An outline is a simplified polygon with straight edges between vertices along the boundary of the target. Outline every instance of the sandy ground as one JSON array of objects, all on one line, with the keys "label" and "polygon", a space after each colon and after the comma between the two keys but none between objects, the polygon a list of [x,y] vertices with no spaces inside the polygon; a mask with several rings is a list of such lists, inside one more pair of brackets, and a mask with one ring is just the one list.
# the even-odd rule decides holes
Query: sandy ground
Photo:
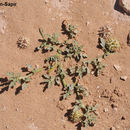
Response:
[{"label": "sandy ground", "polygon": [[[112,27],[113,31],[112,35],[120,41],[121,47],[119,52],[107,58],[105,62],[107,66],[104,71],[104,76],[100,75],[99,77],[89,76],[84,78],[83,81],[86,85],[90,93],[87,101],[94,101],[98,103],[97,116],[97,121],[95,126],[86,128],[90,130],[109,130],[112,126],[117,130],[130,130],[130,59],[130,48],[127,44],[127,35],[130,29],[130,16],[121,13],[114,8],[115,0],[11,0],[8,1],[17,3],[15,7],[8,7],[0,6],[0,78],[6,77],[6,72],[20,72],[21,68],[29,64],[43,66],[43,61],[47,55],[44,55],[39,52],[34,53],[34,49],[39,45],[38,39],[41,37],[38,31],[39,27],[43,28],[44,32],[51,34],[55,32],[61,33],[61,24],[63,20],[68,19],[73,25],[77,24],[79,29],[81,30],[77,39],[87,52],[90,57],[94,57],[103,52],[97,48],[98,41],[98,37],[97,33],[99,28],[102,26],[108,25]],[[38,73],[28,85],[28,88],[16,95],[16,88],[3,92],[0,90],[0,130],[71,130],[76,130],[75,124],[68,121],[64,115],[67,109],[71,107],[71,103],[73,98],[60,102],[59,99],[61,92],[61,88],[57,87],[52,87],[43,93],[43,85],[38,84],[44,80],[40,76]],[[18,48],[16,44],[17,40],[21,36],[26,36],[31,40],[29,48],[23,50]],[[121,71],[116,71],[113,67],[114,64],[121,66]],[[128,77],[126,81],[120,80],[120,76],[124,75]],[[58,106],[60,105],[65,106],[62,111]],[[108,98],[101,97],[104,92]],[[116,106],[114,109],[110,106],[113,104]],[[126,119],[122,120],[122,115]],[[110,84],[110,78],[112,81]],[[85,127],[81,130],[85,130]]]}]

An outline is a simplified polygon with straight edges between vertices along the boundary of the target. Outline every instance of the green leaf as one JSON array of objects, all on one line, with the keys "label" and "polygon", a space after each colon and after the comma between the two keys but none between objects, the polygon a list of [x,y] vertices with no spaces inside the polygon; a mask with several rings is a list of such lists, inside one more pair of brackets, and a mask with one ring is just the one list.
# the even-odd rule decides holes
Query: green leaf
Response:
[{"label": "green leaf", "polygon": [[9,88],[14,87],[16,84],[17,83],[13,81],[9,84]]},{"label": "green leaf", "polygon": [[57,85],[60,85],[60,77],[56,76],[55,81]]},{"label": "green leaf", "polygon": [[44,37],[43,30],[40,28],[39,27],[39,31],[43,39],[44,39]]},{"label": "green leaf", "polygon": [[74,112],[78,111],[80,108],[78,105],[75,105],[73,111]]},{"label": "green leaf", "polygon": [[18,71],[17,76],[18,77],[20,77],[20,73]]},{"label": "green leaf", "polygon": [[100,44],[103,49],[106,49],[105,44],[106,46],[105,40],[102,38],[100,38]]},{"label": "green leaf", "polygon": [[96,104],[93,108],[92,106],[92,111],[95,111],[97,109],[98,105]]},{"label": "green leaf", "polygon": [[42,75],[45,79],[49,79],[51,77],[49,75],[45,74],[43,75]]},{"label": "green leaf", "polygon": [[51,40],[51,36],[48,34],[46,34],[47,38],[50,38]]},{"label": "green leaf", "polygon": [[32,65],[31,64],[27,64],[28,69],[32,70]]},{"label": "green leaf", "polygon": [[50,80],[48,83],[48,87],[49,89],[52,85],[52,82]]},{"label": "green leaf", "polygon": [[25,82],[29,82],[30,81],[30,77],[26,77],[24,80]]},{"label": "green leaf", "polygon": [[12,72],[7,72],[7,75],[10,77],[14,77],[14,73]]},{"label": "green leaf", "polygon": [[57,49],[58,54],[62,54],[62,51],[59,49]]},{"label": "green leaf", "polygon": [[27,87],[26,83],[23,83],[22,86],[22,90],[23,90]]},{"label": "green leaf", "polygon": [[18,83],[21,84],[21,80],[17,80]]}]

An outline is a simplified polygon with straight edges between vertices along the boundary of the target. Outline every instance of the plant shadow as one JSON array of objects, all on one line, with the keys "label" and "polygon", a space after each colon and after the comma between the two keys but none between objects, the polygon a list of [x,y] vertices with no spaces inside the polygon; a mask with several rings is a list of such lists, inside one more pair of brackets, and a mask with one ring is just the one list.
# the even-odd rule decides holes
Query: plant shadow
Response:
[{"label": "plant shadow", "polygon": [[61,29],[61,31],[63,35],[67,35],[68,39],[71,37],[70,34],[66,29],[65,20],[62,22]]},{"label": "plant shadow", "polygon": [[[0,78],[0,87],[2,87],[1,91],[0,89],[0,94],[4,93],[4,92],[9,90],[9,86],[10,82],[7,77],[3,78]],[[19,94],[22,89],[22,87],[20,86],[16,88],[15,95]],[[13,88],[13,87],[12,86],[12,88]]]},{"label": "plant shadow", "polygon": [[18,95],[22,89],[22,88],[21,84],[20,86],[16,88],[15,95]]},{"label": "plant shadow", "polygon": [[[10,82],[9,82],[7,77],[3,78],[0,78],[0,84],[1,82],[0,87],[3,87],[1,90],[0,89],[0,94],[1,94],[6,91],[8,91],[9,85]],[[2,86],[6,86],[4,87]]]},{"label": "plant shadow", "polygon": [[[38,42],[42,43],[46,40],[41,39],[38,39]],[[41,49],[43,54],[49,51],[46,50],[44,49]],[[38,52],[39,50],[37,46],[34,50],[34,52]]]}]

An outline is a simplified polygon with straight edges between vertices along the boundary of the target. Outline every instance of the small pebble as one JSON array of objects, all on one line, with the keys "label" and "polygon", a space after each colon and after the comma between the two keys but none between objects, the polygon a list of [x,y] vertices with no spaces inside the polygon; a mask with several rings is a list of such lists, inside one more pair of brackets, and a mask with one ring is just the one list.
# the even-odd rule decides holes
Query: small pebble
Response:
[{"label": "small pebble", "polygon": [[48,4],[48,0],[45,0],[45,4]]},{"label": "small pebble", "polygon": [[5,128],[8,129],[8,126],[6,124]]},{"label": "small pebble", "polygon": [[16,111],[19,111],[18,107],[17,109],[16,107]]},{"label": "small pebble", "polygon": [[121,67],[118,65],[114,64],[113,67],[114,67],[116,71],[121,71]]},{"label": "small pebble", "polygon": [[111,104],[112,109],[116,111],[118,110],[117,107],[119,106],[116,104]]},{"label": "small pebble", "polygon": [[127,76],[121,76],[120,78],[121,80],[126,81],[127,80]]},{"label": "small pebble", "polygon": [[86,25],[87,27],[90,23],[88,20],[86,23]]},{"label": "small pebble", "polygon": [[113,109],[118,107],[118,105],[116,104],[111,104],[111,106]]},{"label": "small pebble", "polygon": [[115,108],[113,109],[116,111],[119,109]]},{"label": "small pebble", "polygon": [[108,108],[104,108],[103,112],[104,110],[104,112],[108,112]]},{"label": "small pebble", "polygon": [[94,111],[94,112],[98,117],[99,113],[98,111]]},{"label": "small pebble", "polygon": [[[117,125],[114,127],[118,130],[120,130],[120,126],[118,125]],[[124,128],[123,130],[125,130]]]},{"label": "small pebble", "polygon": [[125,118],[126,117],[122,116],[121,120],[125,120]]},{"label": "small pebble", "polygon": [[99,97],[100,98],[101,98],[100,94]]},{"label": "small pebble", "polygon": [[0,15],[4,13],[4,11],[2,10],[0,10]]},{"label": "small pebble", "polygon": [[110,130],[116,130],[115,127],[111,127]]},{"label": "small pebble", "polygon": [[99,86],[95,87],[98,89],[101,87]]}]

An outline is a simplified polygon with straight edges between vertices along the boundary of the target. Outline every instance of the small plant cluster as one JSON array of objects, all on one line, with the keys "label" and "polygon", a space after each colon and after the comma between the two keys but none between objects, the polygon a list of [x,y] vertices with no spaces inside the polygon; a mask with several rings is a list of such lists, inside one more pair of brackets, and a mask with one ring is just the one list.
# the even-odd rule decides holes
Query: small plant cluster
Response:
[{"label": "small plant cluster", "polygon": [[79,124],[78,125],[86,127],[90,125],[91,126],[93,126],[95,124],[96,120],[96,118],[94,114],[97,108],[97,105],[93,106],[88,105],[90,106],[86,106],[81,102],[83,101],[80,100],[76,101],[76,102],[74,106],[74,108],[71,115],[70,119],[72,122],[77,123],[78,121]]},{"label": "small plant cluster", "polygon": [[28,47],[30,43],[30,40],[28,38],[24,37],[20,37],[17,42],[17,44],[20,49],[24,49]]},{"label": "small plant cluster", "polygon": [[[45,89],[55,85],[60,86],[62,86],[63,93],[62,94],[61,99],[66,99],[70,97],[71,95],[75,94],[75,102],[70,115],[69,113],[68,117],[72,122],[77,123],[81,125],[81,127],[86,127],[89,125],[93,126],[95,124],[96,118],[94,113],[96,110],[97,105],[92,106],[90,105],[84,105],[83,101],[84,97],[88,96],[88,91],[86,87],[81,83],[81,79],[88,74],[91,74],[92,72],[97,76],[103,72],[101,71],[105,68],[105,64],[102,63],[102,61],[108,54],[116,52],[119,47],[120,46],[118,41],[110,38],[109,31],[107,28],[103,28],[99,32],[99,44],[102,49],[103,49],[104,53],[104,54],[93,59],[92,60],[88,59],[87,53],[83,50],[83,46],[79,45],[78,41],[76,39],[77,32],[78,32],[76,27],[72,25],[67,23],[67,21],[63,21],[62,26],[63,34],[66,34],[68,37],[65,41],[61,42],[58,39],[59,35],[55,33],[56,34],[48,35],[50,34],[45,35],[42,30],[43,29],[39,29],[42,38],[41,41],[41,45],[36,48],[37,51],[41,50],[42,52],[46,53],[50,52],[51,56],[47,57],[44,62],[45,62],[45,66],[42,68],[35,67],[34,70],[31,65],[28,65],[28,72],[25,76],[21,76],[21,74],[19,73],[15,75],[14,73],[8,73],[9,79],[9,87],[11,88],[15,86],[18,82],[22,87],[22,89],[26,88],[26,84],[30,81],[32,76],[36,73],[41,71],[44,70],[47,72],[41,76],[44,78],[43,84],[45,84]],[[70,61],[74,63],[73,66],[69,66],[68,64]],[[66,81],[68,77],[70,80],[70,82]],[[103,29],[107,29],[107,31],[103,31]]]},{"label": "small plant cluster", "polygon": [[101,27],[99,31],[99,43],[100,47],[104,50],[105,53],[113,53],[119,50],[120,46],[119,41],[113,38],[111,38],[111,28],[106,26],[105,27]]}]

